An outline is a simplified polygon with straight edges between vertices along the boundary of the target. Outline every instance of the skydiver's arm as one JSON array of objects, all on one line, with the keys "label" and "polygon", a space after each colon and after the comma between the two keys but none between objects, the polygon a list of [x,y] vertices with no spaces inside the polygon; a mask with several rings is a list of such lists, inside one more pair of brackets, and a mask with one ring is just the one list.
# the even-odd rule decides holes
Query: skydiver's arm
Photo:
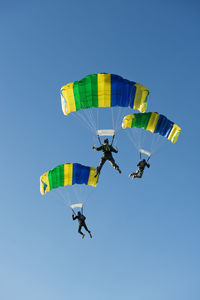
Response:
[{"label": "skydiver's arm", "polygon": [[118,150],[116,149],[112,146],[110,146],[111,152],[118,153]]},{"label": "skydiver's arm", "polygon": [[74,213],[72,216],[73,221],[74,219],[75,221],[78,217],[79,216],[74,216]]},{"label": "skydiver's arm", "polygon": [[98,147],[94,147],[93,145],[93,150],[98,151],[100,151],[104,148],[102,146]]}]

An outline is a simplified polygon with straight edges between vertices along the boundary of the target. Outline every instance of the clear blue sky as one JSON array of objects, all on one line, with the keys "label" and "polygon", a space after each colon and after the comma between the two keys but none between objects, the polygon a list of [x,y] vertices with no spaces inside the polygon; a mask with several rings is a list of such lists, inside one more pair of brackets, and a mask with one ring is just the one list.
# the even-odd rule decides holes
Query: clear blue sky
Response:
[{"label": "clear blue sky", "polygon": [[[1,140],[0,159],[1,163],[0,218],[0,300],[64,300],[68,299],[97,300],[111,299],[120,300],[200,300],[200,244],[199,149],[199,113],[200,25],[199,12],[200,6],[198,1],[137,1],[133,0],[73,1],[3,1],[0,6],[0,97],[1,113],[0,124]],[[170,143],[151,159],[151,168],[146,171],[143,179],[133,182],[127,176],[134,169],[138,159],[136,151],[125,134],[120,136],[118,142],[119,154],[114,156],[122,171],[121,176],[107,163],[102,171],[99,185],[88,200],[86,208],[87,223],[94,235],[93,239],[86,237],[83,241],[77,233],[77,224],[71,220],[71,212],[54,191],[42,197],[39,191],[39,176],[49,169],[65,162],[78,162],[88,165],[97,166],[101,154],[92,151],[93,139],[90,132],[72,118],[64,116],[61,109],[59,90],[66,83],[80,79],[88,74],[99,72],[113,73],[144,84],[151,90],[148,110],[163,113],[183,128],[178,141],[174,146]]]}]

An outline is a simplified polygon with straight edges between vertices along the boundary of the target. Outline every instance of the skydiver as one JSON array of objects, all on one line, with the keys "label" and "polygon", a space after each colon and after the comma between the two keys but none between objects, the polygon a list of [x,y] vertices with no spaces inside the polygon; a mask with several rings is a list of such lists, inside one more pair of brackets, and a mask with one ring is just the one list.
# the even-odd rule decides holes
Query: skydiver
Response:
[{"label": "skydiver", "polygon": [[144,170],[147,165],[148,169],[150,166],[149,162],[148,164],[147,161],[144,159],[142,160],[137,164],[138,168],[136,172],[135,173],[131,173],[130,172],[129,177],[132,177],[132,179],[137,178],[141,178],[143,175]]},{"label": "skydiver", "polygon": [[100,173],[101,169],[106,161],[108,160],[111,164],[113,168],[115,168],[121,175],[121,170],[120,170],[118,165],[116,164],[111,152],[118,153],[118,150],[117,150],[110,145],[108,139],[105,139],[103,144],[99,147],[94,147],[94,145],[92,149],[98,151],[102,151],[103,153],[101,160],[97,168],[96,169],[96,173],[94,177],[98,177],[96,176]]},{"label": "skydiver", "polygon": [[88,233],[89,233],[91,239],[92,237],[92,235],[90,231],[87,227],[85,221],[86,217],[79,211],[78,211],[77,215],[72,214],[72,219],[74,220],[78,219],[79,225],[78,230],[78,234],[79,232],[82,236],[83,239],[85,235],[82,231],[81,230],[83,226]]}]

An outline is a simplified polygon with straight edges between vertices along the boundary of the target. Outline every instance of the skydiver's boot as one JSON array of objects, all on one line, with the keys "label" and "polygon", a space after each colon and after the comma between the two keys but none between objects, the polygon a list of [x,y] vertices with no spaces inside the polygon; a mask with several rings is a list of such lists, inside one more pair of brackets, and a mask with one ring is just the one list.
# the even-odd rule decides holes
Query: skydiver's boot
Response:
[{"label": "skydiver's boot", "polygon": [[84,238],[85,234],[82,234],[82,240]]},{"label": "skydiver's boot", "polygon": [[90,238],[92,238],[92,235],[90,231],[89,236],[90,234]]},{"label": "skydiver's boot", "polygon": [[118,168],[120,167],[116,167],[116,170],[121,174],[122,173],[120,169]]}]

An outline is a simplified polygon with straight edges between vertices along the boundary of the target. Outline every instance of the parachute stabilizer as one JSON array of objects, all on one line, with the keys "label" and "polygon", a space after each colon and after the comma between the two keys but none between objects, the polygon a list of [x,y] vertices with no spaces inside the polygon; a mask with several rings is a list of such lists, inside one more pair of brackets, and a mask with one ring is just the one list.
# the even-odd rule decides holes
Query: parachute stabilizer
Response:
[{"label": "parachute stabilizer", "polygon": [[83,204],[81,203],[76,203],[78,204],[74,204],[70,205],[70,207],[72,210],[76,208],[81,208],[82,209],[83,208]]},{"label": "parachute stabilizer", "polygon": [[150,152],[143,149],[139,149],[140,156],[142,154],[148,155],[146,156],[151,157],[151,153]]},{"label": "parachute stabilizer", "polygon": [[97,136],[114,136],[115,134],[115,130],[111,129],[103,129],[101,130],[97,130]]}]

